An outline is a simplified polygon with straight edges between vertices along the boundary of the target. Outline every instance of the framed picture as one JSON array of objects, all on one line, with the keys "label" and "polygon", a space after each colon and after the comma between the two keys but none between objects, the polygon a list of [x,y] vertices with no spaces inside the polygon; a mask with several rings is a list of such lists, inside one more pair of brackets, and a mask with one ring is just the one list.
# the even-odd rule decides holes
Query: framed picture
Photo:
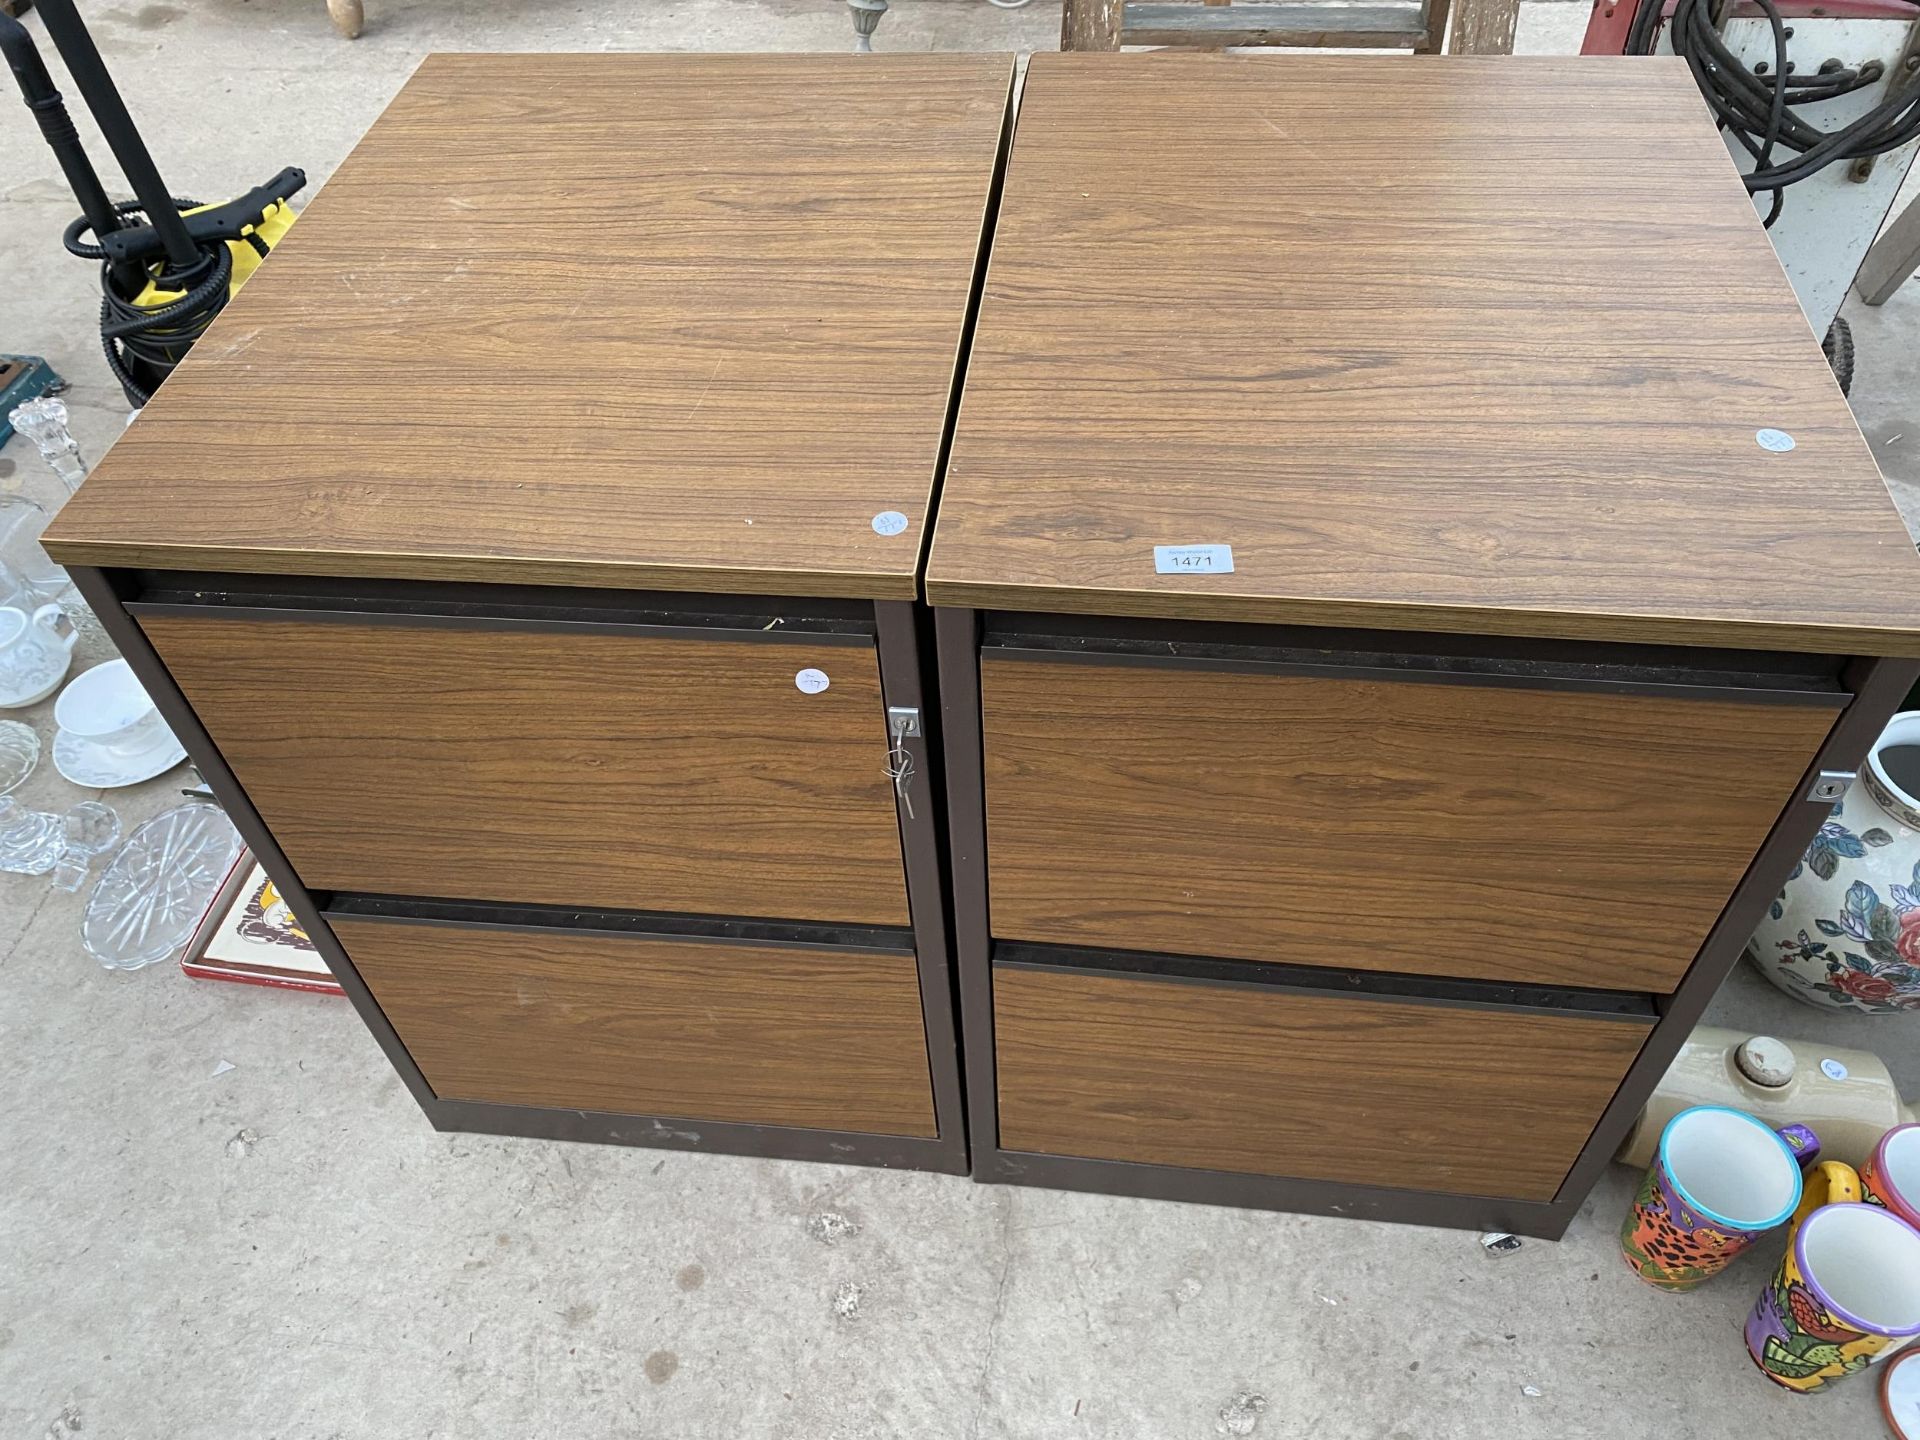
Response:
[{"label": "framed picture", "polygon": [[225,980],[342,995],[341,987],[251,852],[243,847],[182,955],[181,968],[191,978]]}]

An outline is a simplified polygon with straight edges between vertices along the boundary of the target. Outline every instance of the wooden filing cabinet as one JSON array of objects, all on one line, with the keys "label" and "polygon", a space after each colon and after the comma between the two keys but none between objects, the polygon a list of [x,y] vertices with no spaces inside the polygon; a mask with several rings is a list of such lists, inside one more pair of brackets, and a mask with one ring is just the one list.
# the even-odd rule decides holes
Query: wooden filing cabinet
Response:
[{"label": "wooden filing cabinet", "polygon": [[437,1127],[965,1171],[967,1163],[939,855],[934,712],[914,598],[957,357],[970,310],[1009,98],[1011,57],[572,56],[432,56],[60,517],[49,537]]},{"label": "wooden filing cabinet", "polygon": [[[1920,564],[1682,65],[1584,60],[1038,56],[1031,62],[926,577],[938,619],[957,947],[976,1177],[1552,1235],[1561,1233],[1826,812],[1822,774],[1850,771],[1917,673]],[[1714,277],[1695,291],[1649,284],[1629,257],[1651,252]],[[1762,428],[1795,438],[1784,454],[1756,443]]]}]

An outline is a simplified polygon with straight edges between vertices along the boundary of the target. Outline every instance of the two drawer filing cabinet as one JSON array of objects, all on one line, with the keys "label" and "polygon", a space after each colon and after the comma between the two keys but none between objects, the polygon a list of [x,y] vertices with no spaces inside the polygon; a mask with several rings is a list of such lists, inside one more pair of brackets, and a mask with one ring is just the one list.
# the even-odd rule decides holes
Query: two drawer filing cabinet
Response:
[{"label": "two drawer filing cabinet", "polygon": [[943,907],[931,718],[914,603],[935,478],[1010,103],[1011,57],[548,56],[430,57],[58,520],[50,539],[437,1127],[965,1171],[967,1161]]},{"label": "two drawer filing cabinet", "polygon": [[973,1167],[979,1178],[1559,1235],[1829,809],[1822,773],[1851,771],[1917,674],[1920,563],[1683,65],[1675,61],[1038,56],[1027,74],[926,576],[937,625]]},{"label": "two drawer filing cabinet", "polygon": [[1920,562],[1680,61],[1036,55],[1010,125],[1010,57],[439,56],[429,60],[56,522],[49,537],[437,1127],[971,1171],[985,1179],[1559,1235],[1867,748],[1920,671]]}]

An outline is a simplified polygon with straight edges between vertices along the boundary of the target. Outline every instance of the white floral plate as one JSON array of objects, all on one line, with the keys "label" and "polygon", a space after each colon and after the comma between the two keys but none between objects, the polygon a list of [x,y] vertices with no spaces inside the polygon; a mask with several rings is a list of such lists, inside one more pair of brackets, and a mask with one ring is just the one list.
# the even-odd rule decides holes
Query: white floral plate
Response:
[{"label": "white floral plate", "polygon": [[150,746],[131,754],[117,754],[94,742],[61,730],[56,735],[53,751],[55,767],[62,776],[74,784],[86,788],[109,789],[133,785],[153,778],[173,768],[186,758],[186,750],[170,732],[163,731]]}]

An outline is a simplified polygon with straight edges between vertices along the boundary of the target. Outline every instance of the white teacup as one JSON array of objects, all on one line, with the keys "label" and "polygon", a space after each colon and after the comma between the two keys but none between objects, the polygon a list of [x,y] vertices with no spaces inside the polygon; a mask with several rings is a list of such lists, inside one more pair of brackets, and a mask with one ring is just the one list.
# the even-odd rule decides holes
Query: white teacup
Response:
[{"label": "white teacup", "polygon": [[67,672],[78,635],[70,620],[58,604],[46,603],[32,610],[0,606],[0,708],[16,708],[34,703],[53,692]]},{"label": "white teacup", "polygon": [[55,705],[55,720],[62,730],[116,755],[132,755],[148,749],[169,732],[158,711],[124,659],[118,659],[93,667],[75,678],[60,695]]}]

